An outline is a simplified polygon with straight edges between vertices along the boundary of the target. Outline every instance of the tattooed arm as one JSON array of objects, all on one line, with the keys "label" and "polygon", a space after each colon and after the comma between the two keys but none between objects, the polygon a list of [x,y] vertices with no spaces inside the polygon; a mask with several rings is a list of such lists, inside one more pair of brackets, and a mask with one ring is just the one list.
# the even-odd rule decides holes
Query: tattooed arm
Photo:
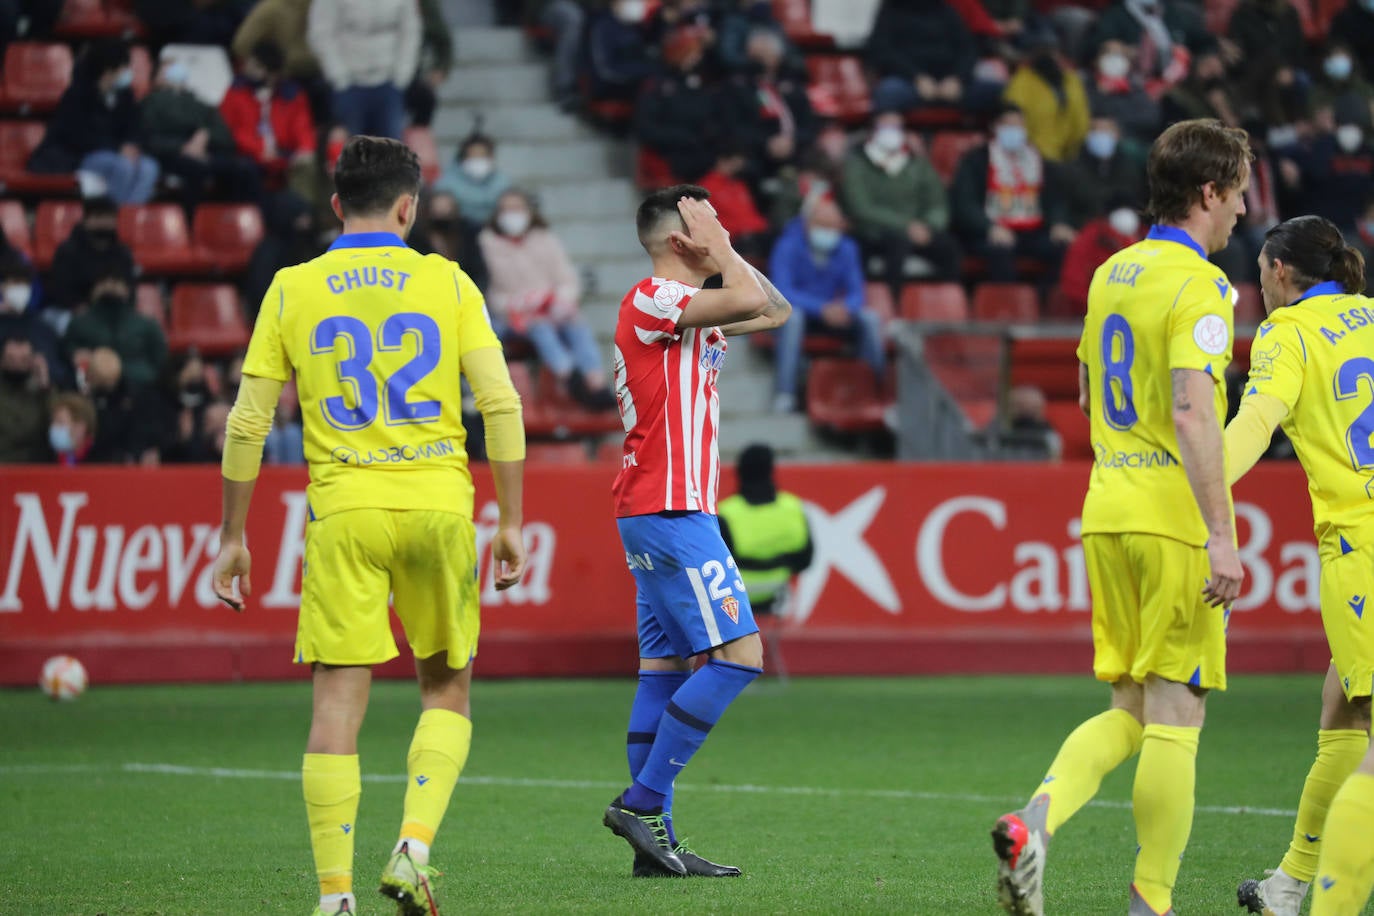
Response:
[{"label": "tattooed arm", "polygon": [[722,332],[728,336],[737,336],[775,329],[783,325],[791,314],[792,308],[789,302],[766,276],[751,265],[749,268],[764,292],[767,299],[767,306],[760,314],[752,318],[722,326]]}]

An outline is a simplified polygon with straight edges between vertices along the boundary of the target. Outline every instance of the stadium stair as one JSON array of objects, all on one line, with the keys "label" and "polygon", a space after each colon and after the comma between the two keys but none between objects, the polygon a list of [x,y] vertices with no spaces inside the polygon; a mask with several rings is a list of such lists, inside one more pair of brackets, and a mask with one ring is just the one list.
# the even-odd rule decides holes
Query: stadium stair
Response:
[{"label": "stadium stair", "polygon": [[[446,165],[480,113],[482,126],[498,143],[497,159],[514,183],[535,193],[546,217],[583,273],[585,288],[583,310],[596,332],[609,368],[617,309],[623,293],[645,276],[647,263],[634,235],[633,216],[640,196],[633,183],[633,148],[630,142],[606,135],[555,105],[549,90],[549,64],[529,46],[521,29],[463,25],[454,3],[445,3],[446,16],[456,29],[457,65],[441,89],[433,129],[442,162]],[[853,457],[820,441],[811,431],[805,414],[772,415],[772,363],[739,340],[732,344],[729,370],[721,375],[722,450],[728,460],[749,442],[767,440],[781,453],[813,460]]]}]

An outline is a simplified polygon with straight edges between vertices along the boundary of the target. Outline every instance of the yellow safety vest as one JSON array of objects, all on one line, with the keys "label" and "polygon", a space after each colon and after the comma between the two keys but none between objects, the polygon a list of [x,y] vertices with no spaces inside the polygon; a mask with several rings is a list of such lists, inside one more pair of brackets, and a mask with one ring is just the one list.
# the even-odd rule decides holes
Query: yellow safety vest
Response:
[{"label": "yellow safety vest", "polygon": [[[801,500],[791,493],[779,492],[773,503],[751,504],[737,493],[719,502],[718,515],[728,526],[731,537],[733,554],[742,567],[749,561],[767,561],[800,551],[805,547],[808,539],[808,529]],[[788,567],[782,564],[766,569],[740,569],[740,575],[752,602],[771,600],[787,583],[793,574]]]}]

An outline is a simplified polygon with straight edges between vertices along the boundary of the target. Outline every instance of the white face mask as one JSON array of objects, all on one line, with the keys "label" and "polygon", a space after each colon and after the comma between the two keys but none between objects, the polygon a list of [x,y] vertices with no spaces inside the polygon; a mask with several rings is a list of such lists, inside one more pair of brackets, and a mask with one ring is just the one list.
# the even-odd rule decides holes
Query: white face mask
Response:
[{"label": "white face mask", "polygon": [[472,178],[479,181],[484,180],[494,172],[494,162],[491,158],[474,156],[461,161],[461,169]]},{"label": "white face mask", "polygon": [[163,79],[170,85],[179,88],[184,88],[189,81],[190,73],[188,66],[180,61],[173,61],[166,66],[163,73]]},{"label": "white face mask", "polygon": [[3,296],[3,307],[6,312],[20,313],[26,310],[31,300],[31,285],[26,283],[10,283],[4,285]]},{"label": "white face mask", "polygon": [[647,12],[647,0],[623,0],[615,6],[615,14],[621,21],[629,23],[639,23],[643,21]]},{"label": "white face mask", "polygon": [[1336,54],[1326,59],[1324,63],[1324,73],[1333,80],[1342,81],[1348,79],[1353,71],[1353,63],[1351,58],[1344,54]]},{"label": "white face mask", "polygon": [[1109,224],[1114,231],[1121,235],[1134,238],[1139,231],[1139,216],[1135,211],[1128,208],[1118,208],[1110,213],[1108,218]]},{"label": "white face mask", "polygon": [[1101,75],[1109,79],[1121,79],[1127,76],[1130,68],[1130,62],[1124,54],[1114,52],[1103,55],[1099,60],[1099,71]]},{"label": "white face mask", "polygon": [[119,71],[114,83],[115,90],[123,90],[131,87],[133,83],[133,74],[131,69],[127,67]]},{"label": "white face mask", "polygon": [[842,237],[840,230],[827,227],[814,226],[808,228],[807,235],[810,246],[818,252],[829,253],[837,247]]},{"label": "white face mask", "polygon": [[499,229],[504,235],[515,237],[523,236],[529,228],[531,221],[531,216],[527,211],[519,210],[509,210],[500,212],[495,220]]},{"label": "white face mask", "polygon": [[906,141],[904,128],[896,125],[883,125],[874,130],[872,139],[874,146],[884,152],[891,153],[896,152],[904,147]]},{"label": "white face mask", "polygon": [[1361,147],[1363,140],[1363,130],[1357,125],[1350,124],[1338,126],[1335,132],[1337,143],[1344,152],[1353,153]]}]

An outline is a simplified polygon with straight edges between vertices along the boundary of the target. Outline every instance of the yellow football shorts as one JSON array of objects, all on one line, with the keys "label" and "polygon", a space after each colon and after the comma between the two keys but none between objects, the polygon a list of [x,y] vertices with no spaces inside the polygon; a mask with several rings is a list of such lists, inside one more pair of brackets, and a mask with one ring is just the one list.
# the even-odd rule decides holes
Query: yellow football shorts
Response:
[{"label": "yellow football shorts", "polygon": [[1127,675],[1141,683],[1149,675],[1204,688],[1224,690],[1226,686],[1225,668],[1227,612],[1207,605],[1201,595],[1210,570],[1206,549],[1157,535],[1139,533],[1087,534],[1083,538],[1088,578],[1093,597],[1092,626],[1095,652],[1094,668],[1097,679],[1112,683]]},{"label": "yellow football shorts", "polygon": [[1322,619],[1332,658],[1347,698],[1368,697],[1374,688],[1374,606],[1366,607],[1367,598],[1374,597],[1374,546],[1366,546],[1346,554],[1322,557],[1320,580],[1320,599]]},{"label": "yellow football shorts", "polygon": [[388,596],[394,596],[395,610],[416,658],[426,658],[447,650],[449,667],[462,668],[475,656],[480,623],[475,534],[473,520],[458,514],[436,511],[357,509],[328,515],[307,524],[296,654],[297,663],[321,662],[332,665],[376,665],[398,656],[388,616]]}]

